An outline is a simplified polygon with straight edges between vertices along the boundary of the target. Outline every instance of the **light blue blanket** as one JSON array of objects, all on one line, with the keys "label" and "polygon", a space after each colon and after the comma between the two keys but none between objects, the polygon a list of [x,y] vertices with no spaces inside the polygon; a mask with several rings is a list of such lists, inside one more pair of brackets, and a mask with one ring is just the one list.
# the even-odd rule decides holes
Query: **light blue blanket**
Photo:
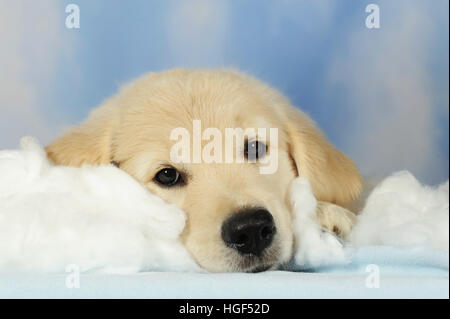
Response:
[{"label": "light blue blanket", "polygon": [[292,271],[275,271],[253,274],[236,273],[230,274],[155,272],[141,273],[133,275],[115,275],[81,274],[78,282],[72,273],[55,275],[38,275],[0,274],[0,298],[7,298],[449,298],[449,253],[420,249],[403,249],[383,246],[361,248],[355,251],[350,264],[346,265],[299,271],[299,267],[291,266]]}]

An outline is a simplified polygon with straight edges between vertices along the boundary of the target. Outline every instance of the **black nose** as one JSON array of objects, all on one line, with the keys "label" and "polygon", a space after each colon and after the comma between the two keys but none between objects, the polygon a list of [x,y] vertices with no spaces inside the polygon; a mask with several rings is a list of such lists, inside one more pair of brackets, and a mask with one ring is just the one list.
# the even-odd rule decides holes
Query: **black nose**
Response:
[{"label": "black nose", "polygon": [[260,256],[264,250],[272,243],[276,230],[272,215],[267,210],[261,209],[253,209],[239,212],[234,214],[223,223],[222,228],[222,238],[226,244],[228,246],[235,249],[242,254],[250,254]]}]

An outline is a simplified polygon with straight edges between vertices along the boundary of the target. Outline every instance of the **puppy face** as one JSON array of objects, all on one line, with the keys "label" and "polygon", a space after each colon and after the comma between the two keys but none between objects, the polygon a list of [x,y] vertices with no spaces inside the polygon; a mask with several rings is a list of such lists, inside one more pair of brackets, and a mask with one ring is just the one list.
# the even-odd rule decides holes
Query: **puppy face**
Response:
[{"label": "puppy face", "polygon": [[[174,203],[187,213],[187,224],[182,235],[182,241],[200,266],[210,271],[258,271],[274,267],[290,259],[293,249],[293,239],[288,191],[290,182],[299,174],[308,178],[317,197],[322,200],[343,204],[357,195],[360,185],[357,169],[351,161],[327,142],[306,116],[295,109],[276,91],[254,79],[234,72],[176,70],[144,76],[125,88],[116,96],[94,111],[86,122],[68,133],[47,147],[48,154],[56,163],[64,165],[103,164],[113,162],[145,185],[153,193],[170,203]],[[201,123],[202,129],[213,128],[224,138],[229,128],[277,130],[277,143],[271,145],[271,139],[258,140],[259,136],[249,136],[236,142],[232,162],[220,161],[208,163],[191,160],[199,148],[193,144],[196,132],[194,121]],[[171,152],[176,142],[171,136],[176,128],[183,128],[192,139],[188,146],[191,161],[177,161]],[[261,162],[238,162],[237,155],[247,153],[258,145],[257,157],[276,156],[277,168],[272,174],[261,174]],[[209,139],[199,139],[201,151],[205,149]],[[225,142],[220,144],[220,152],[225,155],[226,147]]]}]

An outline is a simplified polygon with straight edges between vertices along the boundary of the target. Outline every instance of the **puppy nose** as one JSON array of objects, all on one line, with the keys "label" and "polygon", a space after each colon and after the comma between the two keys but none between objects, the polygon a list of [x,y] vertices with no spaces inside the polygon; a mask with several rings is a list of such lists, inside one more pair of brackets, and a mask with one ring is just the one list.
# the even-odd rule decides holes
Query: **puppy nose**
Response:
[{"label": "puppy nose", "polygon": [[237,250],[240,254],[248,254],[260,256],[265,249],[271,245],[276,229],[272,215],[266,209],[253,209],[236,213],[225,221],[222,226],[222,238],[226,245]]}]

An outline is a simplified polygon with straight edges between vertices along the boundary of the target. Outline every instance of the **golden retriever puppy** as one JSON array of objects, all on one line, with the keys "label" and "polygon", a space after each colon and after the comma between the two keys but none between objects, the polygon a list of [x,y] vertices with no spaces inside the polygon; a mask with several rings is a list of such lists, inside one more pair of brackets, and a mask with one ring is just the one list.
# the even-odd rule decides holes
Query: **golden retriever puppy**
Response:
[{"label": "golden retriever puppy", "polygon": [[[177,69],[164,72],[147,74],[126,86],[116,95],[94,110],[84,123],[73,128],[46,148],[49,157],[58,165],[80,166],[84,164],[96,165],[113,163],[142,183],[153,193],[170,203],[178,205],[187,215],[187,223],[182,236],[183,243],[199,265],[208,271],[217,272],[238,271],[255,272],[277,267],[291,258],[294,243],[291,225],[292,219],[288,188],[295,176],[305,176],[310,182],[314,193],[319,202],[317,216],[324,228],[344,236],[350,231],[355,216],[343,207],[358,196],[361,188],[361,179],[357,168],[351,160],[330,144],[309,118],[293,106],[277,91],[253,78],[234,71],[218,70],[191,70]],[[199,160],[198,152],[208,155],[211,150],[208,146],[212,139],[226,136],[227,129],[256,128],[258,134],[241,136],[235,135],[234,154],[224,160],[226,149],[223,142],[212,160]],[[189,134],[187,155],[174,152],[175,145],[181,141],[174,133],[177,129]],[[261,173],[262,159],[270,155],[277,165],[268,173]],[[260,129],[276,129],[276,139],[258,140]],[[197,130],[199,123],[204,131],[200,136]],[[184,160],[180,161],[174,154],[180,155]],[[207,127],[216,129],[206,133]],[[246,158],[239,161],[240,154]],[[248,160],[251,153],[253,160]]]}]

